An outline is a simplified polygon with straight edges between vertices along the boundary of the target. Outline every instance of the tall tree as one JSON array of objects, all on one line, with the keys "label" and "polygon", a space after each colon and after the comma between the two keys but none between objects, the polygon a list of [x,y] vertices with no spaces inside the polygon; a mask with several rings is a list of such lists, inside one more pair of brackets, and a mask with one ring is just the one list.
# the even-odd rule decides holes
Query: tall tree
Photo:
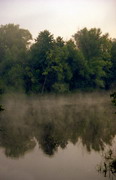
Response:
[{"label": "tall tree", "polygon": [[[22,83],[20,83],[18,84],[19,81],[21,82],[22,80],[22,75],[23,71],[21,70],[25,61],[27,52],[27,49],[29,45],[29,41],[33,38],[32,37],[29,31],[24,29],[22,29],[17,25],[12,24],[9,24],[5,25],[1,25],[0,28],[0,84],[2,91],[6,89],[10,89],[8,87],[12,86],[14,89],[17,88],[17,87],[16,83],[18,86],[22,86]],[[17,77],[16,73],[17,74],[19,75]],[[18,74],[18,71],[19,72],[21,73]],[[6,88],[4,87],[7,86]],[[15,82],[17,81],[17,83]]]},{"label": "tall tree", "polygon": [[83,88],[84,84],[85,75],[86,69],[86,60],[83,55],[79,49],[77,49],[76,45],[75,45],[73,40],[70,40],[66,42],[66,46],[65,47],[67,50],[68,55],[67,56],[67,62],[72,74],[71,77],[69,84],[70,90],[78,89],[79,88]]},{"label": "tall tree", "polygon": [[30,90],[36,92],[44,92],[46,83],[46,79],[47,77],[45,72],[49,65],[48,54],[53,47],[54,45],[54,38],[52,34],[49,31],[45,30],[41,32],[40,32],[35,42],[32,46],[30,50],[29,64],[28,73],[30,76],[29,78],[29,75],[27,79],[30,80]]},{"label": "tall tree", "polygon": [[87,64],[88,70],[87,75],[88,73],[88,77],[87,81],[89,86],[96,87],[105,87],[107,84],[107,78],[105,77],[108,77],[110,73],[110,69],[112,65],[111,60],[111,41],[108,36],[108,34],[102,35],[102,33],[100,29],[93,28],[89,30],[86,28],[84,28],[76,33],[74,36],[75,41],[77,46],[83,54],[85,59],[87,60]]}]

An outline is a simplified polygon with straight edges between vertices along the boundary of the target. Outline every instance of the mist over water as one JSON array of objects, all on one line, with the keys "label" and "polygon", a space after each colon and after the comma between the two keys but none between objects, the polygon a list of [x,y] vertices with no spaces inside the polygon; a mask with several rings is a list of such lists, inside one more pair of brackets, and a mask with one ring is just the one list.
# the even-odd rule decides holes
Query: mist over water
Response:
[{"label": "mist over water", "polygon": [[[59,162],[57,158],[59,154],[65,153],[64,157],[67,155],[73,157],[75,153],[71,154],[75,149],[79,151],[80,155],[79,158],[80,160],[84,150],[87,158],[89,153],[92,158],[92,153],[97,154],[97,156],[107,148],[105,147],[111,147],[115,145],[114,141],[116,133],[116,118],[114,113],[115,111],[111,103],[109,93],[74,93],[76,94],[62,95],[33,95],[29,96],[22,94],[14,94],[4,95],[1,100],[4,107],[6,110],[0,113],[0,146],[3,150],[5,156],[18,161],[21,157],[25,160],[26,155],[30,153],[33,154],[37,155],[36,153],[41,151],[42,153],[40,157],[37,157],[38,161],[43,157],[46,156],[51,159],[52,158],[56,163]],[[75,172],[72,177],[74,179],[79,178]],[[47,179],[47,177],[41,175],[41,179]],[[77,166],[81,165],[81,160],[78,161]],[[97,173],[92,176],[97,179]],[[93,160],[96,162],[96,154]],[[101,175],[98,179],[104,179]],[[35,179],[38,179],[39,175],[37,175]],[[80,180],[85,178],[80,176]],[[67,166],[65,163],[65,169]],[[34,151],[37,149],[37,152]],[[32,160],[32,164],[34,163]],[[63,178],[63,174],[61,178]]]}]

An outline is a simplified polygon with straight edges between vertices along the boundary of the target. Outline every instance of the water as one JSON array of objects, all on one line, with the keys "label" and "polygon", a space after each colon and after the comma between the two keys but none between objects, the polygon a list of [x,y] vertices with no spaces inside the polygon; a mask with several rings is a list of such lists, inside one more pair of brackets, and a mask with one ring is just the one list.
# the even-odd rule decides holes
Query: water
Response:
[{"label": "water", "polygon": [[113,107],[108,93],[86,93],[82,94],[78,93],[79,94],[64,95],[66,96],[61,95],[31,96],[30,97],[19,94],[5,95],[1,100],[4,107],[5,111],[0,112],[0,179],[3,180],[71,180],[84,180],[86,179],[93,180],[115,179],[116,177],[111,172],[103,173],[98,172],[99,167],[104,163],[104,154],[111,149],[115,152],[116,144],[116,118],[114,114],[115,110]]}]

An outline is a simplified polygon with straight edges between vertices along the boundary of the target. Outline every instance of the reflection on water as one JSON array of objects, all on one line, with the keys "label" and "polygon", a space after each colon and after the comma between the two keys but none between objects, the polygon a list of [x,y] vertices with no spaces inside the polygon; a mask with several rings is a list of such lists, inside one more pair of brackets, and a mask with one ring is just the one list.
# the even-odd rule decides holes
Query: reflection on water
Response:
[{"label": "reflection on water", "polygon": [[107,150],[109,151],[103,153],[102,157],[103,157],[101,162],[98,167],[98,172],[102,173],[104,176],[105,177],[109,176],[110,179],[114,179],[112,178],[116,176],[116,151],[111,149]]},{"label": "reflection on water", "polygon": [[2,103],[5,107],[5,111],[0,112],[0,147],[3,148],[6,156],[12,158],[18,158],[24,155],[28,152],[34,150],[35,146],[38,144],[41,149],[44,153],[50,157],[54,157],[53,155],[57,154],[58,148],[65,149],[69,143],[76,145],[80,141],[83,147],[85,147],[87,152],[95,151],[98,152],[103,151],[106,145],[112,145],[112,141],[116,133],[116,123],[115,116],[113,113],[113,108],[111,104],[109,95],[102,94],[96,94],[77,94],[65,96],[54,96],[56,95],[42,96],[44,97],[38,96],[39,97],[33,96],[29,97],[22,95],[14,95],[6,96],[2,99]]}]

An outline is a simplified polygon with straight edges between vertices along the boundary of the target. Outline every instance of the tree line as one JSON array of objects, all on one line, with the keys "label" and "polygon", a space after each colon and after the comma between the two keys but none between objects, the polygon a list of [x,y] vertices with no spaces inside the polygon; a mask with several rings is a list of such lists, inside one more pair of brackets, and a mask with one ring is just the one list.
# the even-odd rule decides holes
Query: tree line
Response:
[{"label": "tree line", "polygon": [[34,43],[32,43],[32,35],[28,30],[20,28],[20,25],[8,24],[6,25],[1,25],[0,28],[0,93],[3,93],[11,91],[22,91],[28,93],[32,93],[57,92],[62,93],[76,90],[101,89],[108,89],[116,86],[116,39],[111,39],[108,34],[102,34],[101,30],[96,28],[89,29],[85,28],[76,32],[69,41],[64,41],[62,37],[53,38],[55,37],[47,30],[41,31],[36,39]]}]

